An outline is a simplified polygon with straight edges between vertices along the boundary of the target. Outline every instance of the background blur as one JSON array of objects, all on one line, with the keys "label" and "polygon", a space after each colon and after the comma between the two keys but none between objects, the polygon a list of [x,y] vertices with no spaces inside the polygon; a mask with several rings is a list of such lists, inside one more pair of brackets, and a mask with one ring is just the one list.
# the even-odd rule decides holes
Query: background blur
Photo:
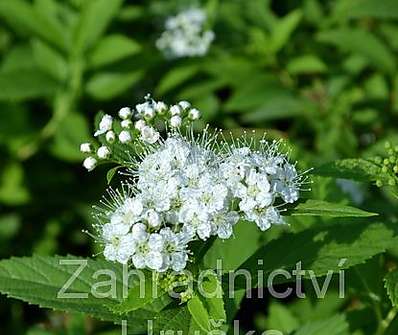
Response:
[{"label": "background blur", "polygon": [[[185,99],[203,112],[204,122],[239,133],[244,128],[267,130],[271,137],[285,138],[304,167],[315,166],[338,158],[374,155],[382,150],[385,139],[397,143],[398,99],[398,1],[394,0],[274,0],[145,1],[141,0],[0,0],[0,257],[63,254],[90,256],[96,251],[91,240],[80,231],[91,225],[90,206],[99,199],[106,185],[106,166],[88,174],[82,167],[78,144],[90,138],[95,114],[101,110],[111,114],[126,106],[134,106],[150,91],[155,98],[171,103]],[[217,36],[205,57],[168,60],[155,48],[155,42],[163,30],[165,18],[191,6],[198,6],[207,11],[210,27]],[[0,296],[0,329],[2,334],[26,334],[33,335],[94,333],[93,329],[110,329],[80,316],[66,316],[40,309]],[[241,316],[246,328],[259,330],[278,325],[289,331],[321,309],[325,315],[342,304],[332,296],[321,308],[293,302],[253,301],[244,303],[244,308],[252,312]],[[392,197],[371,186],[360,186],[342,181],[337,184],[323,178],[313,189],[319,199],[341,200],[394,217]]]}]

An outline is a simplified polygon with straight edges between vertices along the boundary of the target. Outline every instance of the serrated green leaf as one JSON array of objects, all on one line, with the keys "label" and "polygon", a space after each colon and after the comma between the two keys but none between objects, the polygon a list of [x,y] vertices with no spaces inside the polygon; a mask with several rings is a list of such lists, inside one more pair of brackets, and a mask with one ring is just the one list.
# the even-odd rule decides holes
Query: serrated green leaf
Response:
[{"label": "serrated green leaf", "polygon": [[367,217],[376,216],[379,214],[369,212],[350,206],[343,205],[334,203],[330,203],[325,201],[319,200],[313,200],[311,199],[299,204],[292,209],[288,210],[287,215],[298,216],[312,216],[335,217]]},{"label": "serrated green leaf", "polygon": [[387,291],[387,293],[394,307],[398,307],[398,271],[396,270],[387,274],[387,275],[384,280],[385,282],[385,287]]},{"label": "serrated green leaf", "polygon": [[343,51],[355,53],[364,56],[375,67],[387,73],[393,73],[396,67],[394,55],[391,52],[382,41],[375,35],[365,30],[342,28],[321,32],[317,35],[317,39],[321,42],[335,45]]},{"label": "serrated green leaf", "polygon": [[[304,277],[309,278],[312,270],[311,275],[320,276],[326,275],[329,271],[333,273],[360,264],[391,247],[397,242],[397,228],[393,224],[371,223],[358,224],[353,222],[339,225],[335,223],[327,227],[315,229],[310,229],[294,234],[286,234],[281,237],[266,244],[245,261],[239,268],[251,272],[252,285],[257,286],[259,269],[264,271],[265,281],[273,270],[284,269],[291,274],[297,263],[301,262],[302,269],[307,271]],[[245,279],[238,275],[235,279],[235,289],[242,289],[246,287]],[[295,280],[294,276],[287,278],[283,276],[276,276],[273,283],[274,284]],[[228,275],[224,274],[223,280],[228,281]],[[261,258],[263,266],[257,263]]]},{"label": "serrated green leaf", "polygon": [[143,72],[141,71],[135,71],[137,72],[123,73],[98,73],[93,76],[87,83],[87,92],[93,97],[99,100],[108,100],[113,98],[118,95],[123,93],[131,87],[136,83],[142,78]]},{"label": "serrated green leaf", "polygon": [[201,329],[207,333],[210,329],[210,321],[208,312],[205,307],[200,298],[196,295],[195,295],[188,301],[187,306],[189,311],[192,317],[196,323],[200,328]]},{"label": "serrated green leaf", "polygon": [[326,320],[318,321],[314,321],[307,324],[302,327],[293,334],[295,335],[322,335],[326,334],[331,335],[348,335],[350,334],[349,330],[349,326],[344,316],[342,315],[337,315]]},{"label": "serrated green leaf", "polygon": [[116,62],[127,57],[138,53],[141,49],[140,45],[135,41],[129,38],[122,35],[109,35],[100,40],[99,42],[92,51],[89,56],[89,65],[92,67],[99,67]]},{"label": "serrated green leaf", "polygon": [[372,182],[380,179],[388,182],[388,176],[382,173],[381,168],[373,162],[363,159],[344,159],[325,164],[311,171],[312,174],[323,176],[338,178],[349,179],[361,182]]},{"label": "serrated green leaf", "polygon": [[47,96],[54,94],[58,88],[58,83],[46,74],[37,69],[26,69],[24,70],[17,70],[0,73],[0,100],[23,100]]},{"label": "serrated green leaf", "polygon": [[[153,280],[151,273],[146,273],[146,280],[139,284],[131,288],[128,293],[128,297],[119,304],[113,304],[109,307],[111,311],[117,314],[126,314],[136,310],[144,308],[145,309],[149,308],[157,300],[159,300],[168,295],[165,291],[161,290]],[[165,301],[165,305],[171,302],[170,298]]]}]

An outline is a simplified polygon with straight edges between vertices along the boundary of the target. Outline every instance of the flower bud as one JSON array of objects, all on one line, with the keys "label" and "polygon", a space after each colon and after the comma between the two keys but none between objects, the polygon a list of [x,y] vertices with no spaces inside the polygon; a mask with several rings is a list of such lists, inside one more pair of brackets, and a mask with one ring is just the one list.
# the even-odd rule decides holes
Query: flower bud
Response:
[{"label": "flower bud", "polygon": [[80,151],[83,153],[91,153],[92,149],[92,148],[91,144],[87,142],[88,143],[82,143],[80,146]]},{"label": "flower bud", "polygon": [[97,160],[93,157],[87,157],[83,162],[83,166],[89,171],[90,171],[94,170],[97,164]]},{"label": "flower bud", "polygon": [[136,120],[135,127],[136,129],[140,131],[146,126],[146,124],[144,120],[138,120],[137,122]]},{"label": "flower bud", "polygon": [[172,107],[171,105],[170,112],[172,116],[176,115],[180,115],[181,113],[181,107],[177,105],[173,105]]},{"label": "flower bud", "polygon": [[184,110],[186,110],[191,107],[191,104],[187,101],[181,101],[177,104]]},{"label": "flower bud", "polygon": [[170,122],[171,127],[175,128],[179,128],[181,126],[182,122],[182,120],[180,116],[178,115],[174,115],[176,116],[171,117]]},{"label": "flower bud", "polygon": [[110,155],[111,154],[110,149],[106,146],[102,146],[97,150],[97,154],[98,158],[103,159],[107,159]]},{"label": "flower bud", "polygon": [[119,117],[124,120],[125,120],[131,117],[132,113],[131,109],[128,107],[124,107],[119,110]]},{"label": "flower bud", "polygon": [[166,112],[167,110],[167,106],[164,102],[160,101],[156,103],[155,109],[158,114],[162,114]]},{"label": "flower bud", "polygon": [[197,120],[201,117],[201,113],[198,109],[194,108],[189,111],[188,116],[191,120]]},{"label": "flower bud", "polygon": [[115,137],[116,137],[114,132],[112,131],[108,131],[106,134],[106,141],[110,143],[113,143],[115,141]]},{"label": "flower bud", "polygon": [[126,130],[123,130],[119,135],[119,141],[124,144],[130,142],[132,139],[130,132]]},{"label": "flower bud", "polygon": [[99,128],[94,134],[94,136],[98,136],[104,134],[112,128],[113,118],[109,115],[107,114],[103,116],[99,124]]},{"label": "flower bud", "polygon": [[128,119],[124,120],[121,122],[121,124],[122,128],[126,128],[129,129],[131,127],[132,123],[132,121]]}]

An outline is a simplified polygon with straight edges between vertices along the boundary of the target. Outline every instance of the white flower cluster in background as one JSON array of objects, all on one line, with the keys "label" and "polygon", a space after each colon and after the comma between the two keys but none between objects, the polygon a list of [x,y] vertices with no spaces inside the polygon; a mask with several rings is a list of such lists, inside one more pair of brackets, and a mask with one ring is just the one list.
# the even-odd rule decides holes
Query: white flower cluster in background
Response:
[{"label": "white flower cluster in background", "polygon": [[152,145],[159,141],[160,134],[156,127],[159,123],[163,124],[166,129],[174,130],[178,130],[182,125],[187,124],[200,118],[200,111],[194,108],[186,101],[181,101],[175,105],[169,106],[163,102],[152,100],[148,94],[143,103],[136,105],[134,109],[127,107],[121,108],[118,113],[118,118],[114,118],[110,115],[106,114],[102,117],[94,134],[96,140],[92,143],[88,142],[80,144],[80,151],[88,156],[83,160],[83,166],[89,171],[94,170],[99,161],[104,161],[109,160],[112,156],[112,148],[118,144],[127,145],[141,142]]},{"label": "white flower cluster in background", "polygon": [[[164,272],[168,270],[181,271],[185,268],[190,258],[189,244],[194,241],[205,241],[211,237],[226,239],[233,237],[233,227],[240,219],[254,223],[263,231],[275,224],[284,224],[280,211],[281,206],[298,200],[303,178],[297,172],[295,166],[288,162],[286,155],[279,153],[277,142],[269,143],[263,140],[256,144],[243,140],[234,140],[232,145],[225,140],[219,143],[220,133],[210,134],[207,128],[201,134],[194,136],[191,131],[186,137],[179,132],[170,132],[166,138],[159,137],[155,142],[146,142],[138,158],[128,165],[129,179],[124,182],[121,191],[109,191],[110,196],[102,201],[103,205],[96,211],[98,238],[104,246],[105,259],[125,264],[131,262],[136,268]],[[191,108],[188,104],[184,108]]]},{"label": "white flower cluster in background", "polygon": [[206,54],[215,36],[213,31],[204,29],[207,19],[206,14],[203,10],[196,8],[192,8],[187,10],[186,10],[173,17],[168,18],[165,25],[165,30],[157,41],[156,44],[157,48],[163,52],[166,57],[174,58],[187,57],[202,56]]}]

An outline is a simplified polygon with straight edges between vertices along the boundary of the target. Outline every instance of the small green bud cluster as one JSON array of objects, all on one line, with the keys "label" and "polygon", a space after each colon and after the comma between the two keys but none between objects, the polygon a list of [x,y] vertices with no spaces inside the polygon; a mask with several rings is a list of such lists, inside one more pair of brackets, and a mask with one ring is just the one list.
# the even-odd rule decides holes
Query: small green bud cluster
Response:
[{"label": "small green bud cluster", "polygon": [[398,182],[398,145],[394,146],[389,142],[385,142],[385,146],[387,157],[376,157],[374,160],[375,163],[381,167],[381,172],[384,176],[388,176],[388,178],[379,178],[376,180],[376,184],[379,188],[387,185],[390,186],[396,186]]},{"label": "small green bud cluster", "polygon": [[164,273],[159,273],[159,285],[161,289],[168,292],[172,291],[179,294],[179,296],[181,303],[185,303],[191,299],[193,295],[192,282],[192,278],[183,272],[179,273],[173,272],[168,272]]}]

